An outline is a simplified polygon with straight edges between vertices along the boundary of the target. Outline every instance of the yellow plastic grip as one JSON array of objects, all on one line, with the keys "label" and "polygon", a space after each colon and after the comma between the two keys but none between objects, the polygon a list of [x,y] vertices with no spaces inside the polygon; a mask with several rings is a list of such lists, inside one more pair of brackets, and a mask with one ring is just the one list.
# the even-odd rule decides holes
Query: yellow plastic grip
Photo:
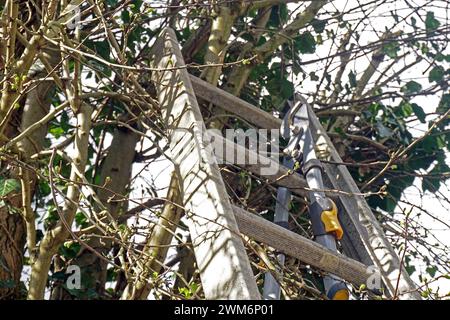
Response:
[{"label": "yellow plastic grip", "polygon": [[337,291],[332,300],[349,300],[349,293],[347,289],[342,289],[338,291]]},{"label": "yellow plastic grip", "polygon": [[332,209],[328,211],[323,211],[321,215],[321,219],[324,225],[326,233],[334,233],[336,239],[340,240],[343,236],[343,230],[339,222],[337,214],[337,207],[335,203],[330,199],[330,201],[332,204]]}]

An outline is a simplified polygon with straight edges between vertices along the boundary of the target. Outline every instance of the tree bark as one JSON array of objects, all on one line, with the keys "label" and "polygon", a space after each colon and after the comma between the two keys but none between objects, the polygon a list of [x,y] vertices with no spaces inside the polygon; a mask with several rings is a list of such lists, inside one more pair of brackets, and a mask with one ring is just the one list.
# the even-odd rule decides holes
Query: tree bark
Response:
[{"label": "tree bark", "polygon": [[[0,253],[4,261],[0,265],[0,281],[10,281],[15,284],[13,288],[6,288],[0,284],[0,297],[22,297],[23,293],[20,290],[20,278],[23,266],[23,257],[25,253],[25,244],[27,236],[27,224],[23,217],[16,211],[11,210],[11,208],[4,207],[0,209],[0,227],[2,230],[0,233]],[[16,124],[13,116],[5,132],[9,136],[14,136],[23,131],[46,115],[49,111],[52,97],[55,87],[53,82],[45,81],[40,83],[27,94],[21,116],[20,125]],[[42,150],[44,139],[47,133],[47,127],[46,126],[34,131],[31,135],[17,143],[17,147],[24,161],[29,161],[32,155]],[[29,69],[28,78],[33,79],[39,79],[48,75],[43,64],[39,60]],[[60,55],[55,53],[52,46],[42,49],[42,54],[49,62],[51,67],[55,67],[60,61]],[[30,198],[34,193],[36,177],[33,172],[27,171],[26,175],[29,181],[25,181],[29,187],[29,194]],[[20,194],[11,199],[11,206],[20,209],[23,205]],[[11,178],[18,178],[18,169],[14,168],[11,173]],[[28,221],[29,230],[34,229],[34,221]],[[36,240],[34,235],[29,231],[29,237],[34,237],[34,241]]]},{"label": "tree bark", "polygon": [[84,173],[88,157],[89,132],[91,128],[91,120],[92,108],[85,103],[81,103],[80,109],[76,111],[77,121],[77,128],[75,136],[75,150],[72,159],[72,167],[70,177],[70,183],[67,190],[66,199],[61,213],[60,211],[60,219],[54,228],[48,230],[40,243],[38,256],[32,266],[28,296],[29,300],[43,299],[49,271],[52,259],[57,252],[60,246],[67,238],[71,231],[66,229],[72,225],[80,199],[81,192],[81,188],[78,184],[82,178],[80,175]]}]

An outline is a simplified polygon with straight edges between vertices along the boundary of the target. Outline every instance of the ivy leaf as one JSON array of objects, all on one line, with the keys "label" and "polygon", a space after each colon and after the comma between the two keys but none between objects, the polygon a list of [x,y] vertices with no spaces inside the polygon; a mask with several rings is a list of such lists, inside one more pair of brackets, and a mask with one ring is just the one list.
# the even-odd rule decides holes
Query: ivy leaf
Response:
[{"label": "ivy leaf", "polygon": [[391,42],[383,46],[383,53],[387,55],[387,56],[391,58],[395,58],[397,57],[397,53],[400,49],[400,48],[397,42]]},{"label": "ivy leaf", "polygon": [[434,278],[437,271],[438,270],[436,266],[431,266],[426,268],[426,272],[432,277]]},{"label": "ivy leaf", "polygon": [[393,213],[395,209],[397,206],[397,201],[396,201],[390,197],[385,197],[382,202],[380,207],[387,212],[392,213]]},{"label": "ivy leaf", "polygon": [[59,216],[56,207],[52,205],[50,205],[47,209],[47,213],[45,218],[45,222],[50,225],[57,221],[59,221]]},{"label": "ivy leaf", "polygon": [[118,0],[106,0],[106,3],[110,6],[116,5],[118,2]]},{"label": "ivy leaf", "polygon": [[[441,163],[437,165],[430,171],[431,176],[433,177],[429,177],[423,178],[422,183],[422,189],[425,191],[429,191],[433,193],[437,191],[440,187],[441,183],[442,175],[443,174],[450,172],[450,168],[444,163]],[[442,136],[437,136],[436,139],[436,145],[437,145],[439,149],[444,147],[445,145],[445,141]]]},{"label": "ivy leaf", "polygon": [[108,268],[107,271],[107,280],[105,281],[110,282],[115,281],[117,278],[117,273],[114,268]]},{"label": "ivy leaf", "polygon": [[440,101],[437,109],[436,112],[440,114],[443,114],[449,110],[450,106],[450,94],[444,94],[441,99]]},{"label": "ivy leaf", "polygon": [[441,66],[436,66],[430,71],[429,76],[429,82],[438,82],[442,80],[444,76],[445,72],[444,68]]},{"label": "ivy leaf", "polygon": [[18,180],[14,179],[5,179],[2,177],[0,177],[0,197],[2,198],[12,192],[18,192],[21,190],[21,186]]},{"label": "ivy leaf", "polygon": [[324,20],[314,19],[311,24],[312,24],[313,27],[315,32],[317,33],[321,33],[325,30],[326,24],[326,20]]},{"label": "ivy leaf", "polygon": [[51,193],[51,189],[49,185],[46,181],[40,180],[39,179],[38,185],[38,189],[40,193],[40,195],[45,196],[43,197],[47,196]]},{"label": "ivy leaf", "polygon": [[66,279],[66,274],[64,270],[63,271],[59,271],[55,272],[51,275],[49,277],[50,280],[57,281],[57,280],[62,281]]},{"label": "ivy leaf", "polygon": [[60,124],[61,122],[61,128],[65,131],[63,132],[68,132],[68,131],[71,127],[71,125],[69,123],[69,117],[66,111],[63,111],[61,115],[61,119]]},{"label": "ivy leaf", "polygon": [[182,287],[184,288],[178,288],[180,294],[184,296],[185,298],[189,298],[193,295],[192,294],[188,288],[186,287]]},{"label": "ivy leaf", "polygon": [[130,15],[129,11],[125,10],[124,9],[121,13],[121,18],[124,23],[127,24],[130,22]]},{"label": "ivy leaf", "polygon": [[341,127],[335,127],[334,130],[337,133],[342,137],[345,138],[346,136],[345,132],[344,131]]},{"label": "ivy leaf", "polygon": [[292,83],[288,81],[289,80],[283,78],[281,79],[274,77],[268,81],[266,87],[268,91],[271,95],[278,96],[282,98],[289,98],[293,95],[293,90]]},{"label": "ivy leaf", "polygon": [[280,94],[281,92],[281,97],[285,98],[289,98],[292,97],[293,93],[293,87],[291,82],[285,79],[284,78],[281,82],[281,89]]},{"label": "ivy leaf", "polygon": [[76,225],[82,228],[84,228],[88,226],[88,220],[86,216],[81,212],[77,212],[75,216],[75,219]]},{"label": "ivy leaf", "polygon": [[60,248],[59,253],[64,256],[70,259],[75,258],[80,250],[81,249],[81,245],[79,243],[71,241],[66,241]]},{"label": "ivy leaf", "polygon": [[288,9],[286,4],[281,4],[279,7],[279,12],[280,18],[282,22],[286,22],[288,20],[289,16],[289,14]]},{"label": "ivy leaf", "polygon": [[411,104],[407,102],[403,102],[400,107],[401,109],[402,116],[406,118],[412,115],[414,111],[413,112],[413,108]]},{"label": "ivy leaf", "polygon": [[312,81],[318,81],[320,80],[319,76],[317,76],[315,72],[310,72],[310,73],[309,75]]},{"label": "ivy leaf", "polygon": [[313,36],[310,32],[306,32],[302,34],[295,40],[295,48],[301,52],[302,53],[314,53],[316,48],[316,42]]},{"label": "ivy leaf", "polygon": [[[85,42],[87,47],[93,50],[97,53],[104,59],[108,61],[109,61],[110,57],[110,47],[108,42],[106,41],[87,41]],[[128,11],[123,11],[126,12]]]},{"label": "ivy leaf", "polygon": [[59,138],[65,133],[63,128],[59,126],[56,126],[49,129],[50,134],[51,134],[57,139]]},{"label": "ivy leaf", "polygon": [[440,26],[440,22],[435,18],[434,13],[435,12],[427,12],[425,22],[426,30],[429,31],[436,29]]},{"label": "ivy leaf", "polygon": [[198,291],[199,285],[196,283],[194,282],[190,284],[190,286],[191,292],[196,293]]},{"label": "ivy leaf", "polygon": [[135,13],[136,13],[140,12],[140,8],[143,2],[142,0],[134,0],[132,4],[131,3],[129,7],[133,10],[132,11]]},{"label": "ivy leaf", "polygon": [[440,185],[440,180],[437,178],[423,178],[422,183],[422,188],[424,192],[428,190],[429,191],[432,193],[434,193],[439,189]]},{"label": "ivy leaf", "polygon": [[287,21],[288,17],[288,13],[286,4],[283,4],[279,5],[273,6],[271,12],[269,20],[267,26],[275,28],[277,28],[283,23]]},{"label": "ivy leaf", "polygon": [[401,88],[401,91],[407,94],[409,94],[419,92],[422,90],[422,85],[419,83],[415,81],[409,81],[408,83]]},{"label": "ivy leaf", "polygon": [[412,275],[416,270],[417,269],[413,266],[405,266],[405,269],[409,275]]},{"label": "ivy leaf", "polygon": [[415,103],[411,104],[414,114],[416,115],[418,119],[421,123],[425,123],[426,121],[426,115],[422,107],[421,107]]}]

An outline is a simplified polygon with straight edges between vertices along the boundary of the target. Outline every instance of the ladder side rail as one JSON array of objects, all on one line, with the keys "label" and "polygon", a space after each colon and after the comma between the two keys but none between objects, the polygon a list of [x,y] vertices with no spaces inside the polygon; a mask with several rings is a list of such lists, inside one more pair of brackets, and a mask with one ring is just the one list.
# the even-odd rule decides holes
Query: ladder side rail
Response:
[{"label": "ladder side rail", "polygon": [[151,73],[156,87],[163,117],[169,138],[170,152],[180,179],[183,202],[186,212],[187,220],[202,284],[207,299],[261,299],[251,267],[233,212],[217,163],[202,135],[206,130],[180,50],[174,31],[168,28],[163,31],[153,47],[153,67],[161,70]]},{"label": "ladder side rail", "polygon": [[[345,191],[352,195],[340,195],[339,197],[342,204],[345,209],[341,215],[341,220],[345,220],[344,226],[350,224],[354,227],[355,233],[348,234],[352,242],[362,241],[371,259],[381,271],[385,283],[392,297],[398,282],[398,294],[401,299],[421,300],[421,296],[416,290],[416,286],[409,276],[392,246],[386,237],[382,228],[359,189],[345,165],[339,165],[327,163],[323,163],[327,177],[334,189]],[[326,149],[323,154],[329,154],[326,160],[336,163],[344,163],[333,145],[325,130],[311,108],[309,113],[311,130],[318,147],[322,144]]]}]

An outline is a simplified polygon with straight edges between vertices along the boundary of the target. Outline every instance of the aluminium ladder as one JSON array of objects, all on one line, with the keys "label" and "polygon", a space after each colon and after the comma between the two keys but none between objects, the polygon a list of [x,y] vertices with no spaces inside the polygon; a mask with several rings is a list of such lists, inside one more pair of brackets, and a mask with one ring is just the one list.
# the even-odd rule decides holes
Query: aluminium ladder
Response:
[{"label": "aluminium ladder", "polygon": [[[166,131],[169,137],[169,149],[181,184],[182,196],[195,255],[206,299],[261,299],[240,234],[264,243],[285,254],[297,258],[303,262],[357,286],[370,282],[379,272],[387,295],[393,296],[396,291],[399,299],[421,299],[409,277],[371,210],[345,166],[337,164],[342,162],[331,141],[310,107],[306,105],[311,133],[319,159],[328,161],[322,162],[325,183],[330,189],[339,190],[336,200],[340,213],[339,219],[345,234],[341,241],[345,255],[340,254],[230,203],[211,145],[204,141],[202,135],[206,130],[196,97],[203,99],[261,128],[271,129],[280,128],[281,120],[262,110],[188,73],[174,31],[167,27],[159,36],[152,49],[152,79],[155,84]],[[264,178],[280,187],[284,187],[301,196],[308,196],[307,183],[303,177],[281,165],[275,174]],[[269,163],[274,160],[257,154],[218,135],[212,136],[222,142],[226,148],[249,157],[257,156],[261,163]],[[240,166],[256,174],[260,173],[262,164],[246,164]],[[334,192],[324,192],[328,196],[336,196]]]}]

